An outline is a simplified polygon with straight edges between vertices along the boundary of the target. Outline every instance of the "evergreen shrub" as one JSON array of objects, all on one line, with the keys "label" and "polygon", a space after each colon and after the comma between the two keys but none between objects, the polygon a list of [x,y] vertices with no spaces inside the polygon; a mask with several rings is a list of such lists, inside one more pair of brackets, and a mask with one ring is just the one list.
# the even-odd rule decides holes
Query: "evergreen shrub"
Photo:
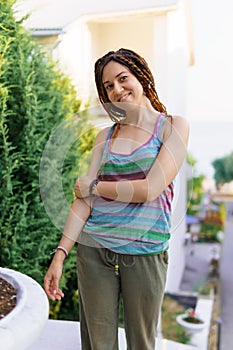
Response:
[{"label": "evergreen shrub", "polygon": [[[55,226],[46,212],[40,194],[39,177],[42,155],[50,136],[58,126],[71,120],[80,110],[81,102],[77,97],[77,93],[70,81],[56,66],[49,55],[38,46],[32,39],[29,32],[23,27],[23,20],[16,21],[13,9],[15,1],[9,0],[0,0],[0,145],[0,175],[1,179],[0,198],[0,266],[17,270],[30,276],[43,285],[43,279],[49,265],[51,258],[50,252],[56,247],[62,232]],[[71,146],[64,158],[59,170],[62,176],[62,186],[66,198],[69,203],[73,200],[73,185],[78,174],[79,160],[85,152],[90,153],[96,132],[87,126],[85,114],[81,113],[77,120],[75,131],[77,139]],[[53,318],[77,319],[77,307],[76,254],[74,248],[64,266],[64,271],[61,283],[66,296],[64,301],[51,305],[51,314]],[[51,172],[46,174],[52,178],[56,177],[57,159],[47,159],[47,165],[50,165]]]}]

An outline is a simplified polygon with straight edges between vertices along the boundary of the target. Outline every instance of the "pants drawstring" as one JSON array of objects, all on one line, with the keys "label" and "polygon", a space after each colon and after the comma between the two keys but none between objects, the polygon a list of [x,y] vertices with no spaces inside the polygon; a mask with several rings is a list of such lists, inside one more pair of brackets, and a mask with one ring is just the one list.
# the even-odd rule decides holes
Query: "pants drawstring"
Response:
[{"label": "pants drawstring", "polygon": [[118,258],[118,254],[116,254],[116,260],[114,268],[115,268],[115,275],[118,276],[119,276],[119,265]]},{"label": "pants drawstring", "polygon": [[114,265],[114,271],[116,276],[119,276],[119,256],[118,254],[111,251],[107,249],[106,248],[105,259],[106,257],[106,262],[110,263],[113,267]]}]

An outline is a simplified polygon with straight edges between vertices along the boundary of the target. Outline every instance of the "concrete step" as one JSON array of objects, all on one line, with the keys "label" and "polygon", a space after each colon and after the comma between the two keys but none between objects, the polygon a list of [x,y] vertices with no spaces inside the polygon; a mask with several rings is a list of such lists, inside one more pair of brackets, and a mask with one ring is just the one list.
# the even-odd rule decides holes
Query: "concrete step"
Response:
[{"label": "concrete step", "polygon": [[[81,350],[81,342],[80,337],[79,322],[67,321],[48,320],[44,330],[39,339],[35,344],[27,350],[49,350],[53,349],[60,350]],[[157,341],[156,350],[194,350],[198,349],[188,345],[186,345],[163,339],[158,338]],[[127,348],[126,344],[125,337],[124,329],[119,328],[119,350],[126,350]]]}]

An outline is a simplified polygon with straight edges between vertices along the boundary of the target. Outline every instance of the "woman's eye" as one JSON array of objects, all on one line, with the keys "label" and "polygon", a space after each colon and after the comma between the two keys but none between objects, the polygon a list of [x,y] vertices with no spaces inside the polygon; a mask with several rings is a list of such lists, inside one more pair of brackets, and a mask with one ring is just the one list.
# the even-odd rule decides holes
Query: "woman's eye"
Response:
[{"label": "woman's eye", "polygon": [[123,81],[127,79],[127,76],[122,76],[121,79],[121,81]]},{"label": "woman's eye", "polygon": [[110,84],[106,86],[106,90],[110,90],[113,86],[114,85]]}]

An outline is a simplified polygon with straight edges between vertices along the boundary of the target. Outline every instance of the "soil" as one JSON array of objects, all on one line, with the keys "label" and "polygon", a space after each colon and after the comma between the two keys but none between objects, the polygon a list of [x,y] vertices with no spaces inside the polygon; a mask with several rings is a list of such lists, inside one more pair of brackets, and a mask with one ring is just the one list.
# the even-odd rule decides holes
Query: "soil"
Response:
[{"label": "soil", "polygon": [[13,286],[5,280],[4,279],[0,277],[0,320],[6,316],[15,306],[16,304],[16,298],[17,292]]},{"label": "soil", "polygon": [[201,324],[204,322],[199,319],[194,317],[188,317],[190,316],[183,318],[184,321],[195,324]]}]

